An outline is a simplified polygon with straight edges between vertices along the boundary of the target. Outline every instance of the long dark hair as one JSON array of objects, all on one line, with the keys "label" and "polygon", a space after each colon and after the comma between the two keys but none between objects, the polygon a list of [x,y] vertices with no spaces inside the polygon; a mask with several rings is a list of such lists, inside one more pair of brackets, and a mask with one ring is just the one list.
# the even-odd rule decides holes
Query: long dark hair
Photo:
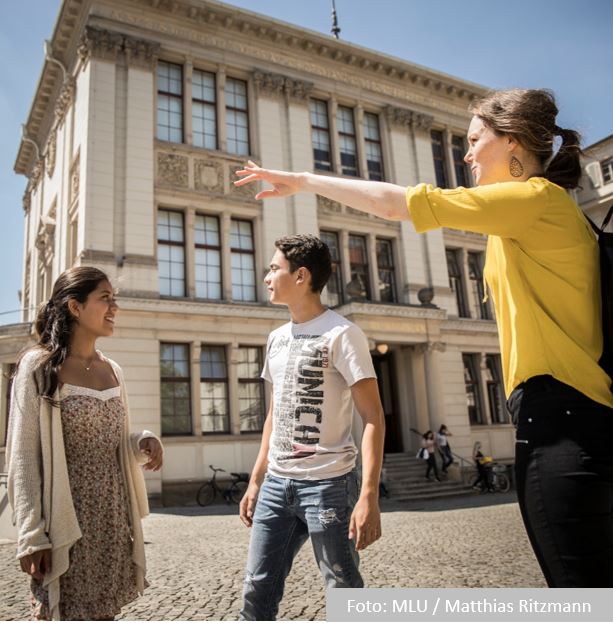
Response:
[{"label": "long dark hair", "polygon": [[39,307],[35,323],[35,328],[39,342],[26,352],[38,351],[42,354],[36,370],[35,378],[39,396],[51,402],[58,385],[58,370],[69,354],[69,344],[75,323],[75,319],[69,308],[69,302],[74,299],[82,305],[101,282],[109,280],[103,271],[93,267],[74,267],[63,272],[54,283],[51,298]]},{"label": "long dark hair", "polygon": [[[577,188],[582,172],[580,158],[582,154],[580,146],[580,135],[574,130],[560,128],[555,124],[558,111],[553,92],[545,89],[509,89],[511,90],[493,91],[471,104],[469,110],[498,135],[508,135],[515,139],[520,145],[537,157],[544,171],[544,177],[565,189]],[[555,136],[561,137],[561,147],[552,159]]]}]

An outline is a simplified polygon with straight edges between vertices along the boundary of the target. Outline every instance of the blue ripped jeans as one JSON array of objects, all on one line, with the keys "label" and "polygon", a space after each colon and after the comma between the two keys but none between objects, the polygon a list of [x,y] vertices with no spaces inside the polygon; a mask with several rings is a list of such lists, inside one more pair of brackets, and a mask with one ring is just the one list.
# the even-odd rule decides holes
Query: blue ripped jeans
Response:
[{"label": "blue ripped jeans", "polygon": [[240,614],[240,620],[274,621],[283,595],[285,580],[290,571],[294,558],[303,544],[310,537],[315,557],[327,588],[360,588],[364,585],[358,569],[359,559],[354,542],[348,539],[349,520],[358,496],[357,474],[353,471],[340,477],[316,481],[286,479],[267,475],[259,493],[254,516],[244,586],[244,604]]}]

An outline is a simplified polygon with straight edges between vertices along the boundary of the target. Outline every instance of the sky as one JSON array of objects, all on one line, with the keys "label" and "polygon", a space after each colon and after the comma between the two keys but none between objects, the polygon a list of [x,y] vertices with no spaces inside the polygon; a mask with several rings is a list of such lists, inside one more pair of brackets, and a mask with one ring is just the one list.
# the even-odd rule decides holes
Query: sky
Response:
[{"label": "sky", "polygon": [[[376,0],[336,0],[341,39],[491,88],[527,87],[550,88],[555,92],[560,110],[558,125],[580,130],[587,146],[613,133],[613,0]],[[61,0],[3,0],[0,4],[0,216],[0,325],[19,321],[19,313],[7,313],[19,308],[17,292],[22,284],[23,222],[22,200],[27,178],[14,174],[13,169],[21,133],[21,125],[27,118],[43,63],[43,40],[51,37]],[[234,0],[231,4],[315,31],[330,34],[332,0]]]}]

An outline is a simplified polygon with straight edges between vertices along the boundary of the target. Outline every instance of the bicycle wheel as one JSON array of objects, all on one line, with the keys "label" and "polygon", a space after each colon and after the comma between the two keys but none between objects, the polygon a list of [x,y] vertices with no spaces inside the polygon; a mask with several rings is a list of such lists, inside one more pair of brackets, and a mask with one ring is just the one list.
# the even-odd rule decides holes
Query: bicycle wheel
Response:
[{"label": "bicycle wheel", "polygon": [[500,492],[505,493],[510,490],[510,481],[507,475],[501,473],[497,475],[497,487]]},{"label": "bicycle wheel", "polygon": [[197,503],[202,507],[206,506],[210,504],[214,501],[216,493],[213,485],[209,482],[202,485],[197,494]]},{"label": "bicycle wheel", "polygon": [[239,504],[248,487],[248,483],[241,481],[239,481],[232,484],[229,490],[229,496],[230,500],[236,504]]}]

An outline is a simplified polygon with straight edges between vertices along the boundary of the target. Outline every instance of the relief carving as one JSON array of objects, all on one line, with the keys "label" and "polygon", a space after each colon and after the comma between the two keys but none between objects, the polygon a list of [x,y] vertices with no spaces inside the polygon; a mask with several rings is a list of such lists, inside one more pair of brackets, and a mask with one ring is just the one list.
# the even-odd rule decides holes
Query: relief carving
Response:
[{"label": "relief carving", "polygon": [[237,187],[233,183],[238,178],[235,173],[243,168],[241,164],[240,166],[234,165],[229,165],[229,178],[230,182],[229,187],[229,194],[236,197],[253,201],[257,191],[252,184]]},{"label": "relief carving", "polygon": [[54,126],[50,133],[47,143],[46,150],[47,167],[46,168],[48,177],[51,178],[53,175],[55,168],[56,161],[57,143],[57,126]]},{"label": "relief carving", "polygon": [[91,57],[98,58],[103,60],[116,61],[119,53],[122,48],[124,37],[120,34],[86,25],[85,33],[82,37],[77,51],[83,63],[86,63]]},{"label": "relief carving", "polygon": [[341,214],[343,211],[342,206],[340,203],[318,195],[317,198],[317,205],[320,210],[325,213],[336,214]]},{"label": "relief carving", "polygon": [[70,200],[69,202],[71,205],[78,199],[80,182],[80,158],[78,155],[71,168],[70,175]]},{"label": "relief carving", "polygon": [[27,188],[23,195],[22,202],[23,209],[25,213],[29,213],[29,212],[31,208],[31,192],[29,188]]},{"label": "relief carving", "polygon": [[390,106],[386,106],[384,110],[386,118],[390,124],[401,128],[414,127],[425,130],[430,130],[434,118],[430,115],[416,112],[412,110]]},{"label": "relief carving", "polygon": [[194,164],[194,182],[196,190],[202,190],[214,192],[223,192],[223,172],[221,164],[217,162],[210,161],[199,159],[195,159]]},{"label": "relief carving", "polygon": [[303,102],[307,100],[313,88],[313,83],[297,80],[280,74],[276,74],[255,70],[253,77],[256,93],[259,95],[278,97],[286,96],[293,101]]},{"label": "relief carving", "polygon": [[55,114],[55,123],[57,127],[63,122],[69,108],[73,103],[76,90],[76,82],[74,77],[67,75],[56,101],[54,112]]},{"label": "relief carving", "polygon": [[152,70],[156,64],[160,48],[161,47],[159,43],[149,41],[141,39],[137,39],[129,36],[124,36],[124,49],[128,65],[145,69]]},{"label": "relief carving", "polygon": [[158,169],[157,182],[160,184],[187,188],[188,184],[188,158],[184,156],[164,153],[158,153]]}]

